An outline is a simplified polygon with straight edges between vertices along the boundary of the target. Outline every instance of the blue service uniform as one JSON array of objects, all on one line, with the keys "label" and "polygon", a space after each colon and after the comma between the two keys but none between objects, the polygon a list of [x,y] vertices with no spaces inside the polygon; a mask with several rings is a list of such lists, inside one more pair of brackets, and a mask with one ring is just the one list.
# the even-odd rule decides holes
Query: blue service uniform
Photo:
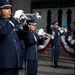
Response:
[{"label": "blue service uniform", "polygon": [[[22,60],[22,55],[21,52],[22,54],[21,50],[20,45],[21,47],[20,42],[20,40],[16,32],[15,30],[14,32],[14,27],[12,25],[9,21],[8,19],[8,21],[5,19],[0,17],[0,69],[0,74],[2,71],[1,70],[4,70],[5,68],[5,72],[7,70],[17,69],[21,67],[22,67],[22,62],[23,58]],[[18,26],[19,24],[17,20],[15,20],[12,16],[10,20],[13,24],[14,22],[14,25]],[[13,75],[15,74],[10,74],[6,73],[8,74],[3,74],[6,75]],[[17,71],[17,74],[16,75],[19,73]]]},{"label": "blue service uniform", "polygon": [[[41,39],[40,40],[36,32],[31,30],[29,30],[28,33],[27,37],[26,35],[25,44],[25,49],[26,47],[25,52],[25,57],[24,57],[27,63],[27,75],[37,75],[38,63],[38,46],[40,43],[43,44],[41,42],[45,41]],[[40,41],[41,40],[43,41]]]},{"label": "blue service uniform", "polygon": [[61,35],[59,30],[55,28],[52,28],[52,34],[54,34],[53,45],[53,52],[52,61],[52,65],[53,67],[57,67],[58,66],[58,62],[60,49],[60,35]]}]

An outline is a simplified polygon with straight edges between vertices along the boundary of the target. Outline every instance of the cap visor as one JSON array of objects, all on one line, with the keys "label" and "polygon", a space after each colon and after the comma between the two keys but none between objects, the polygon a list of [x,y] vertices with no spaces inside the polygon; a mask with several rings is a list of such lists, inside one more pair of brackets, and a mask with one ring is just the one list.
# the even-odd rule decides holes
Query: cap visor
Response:
[{"label": "cap visor", "polygon": [[7,7],[13,7],[10,5],[4,5],[0,7],[0,9]]}]

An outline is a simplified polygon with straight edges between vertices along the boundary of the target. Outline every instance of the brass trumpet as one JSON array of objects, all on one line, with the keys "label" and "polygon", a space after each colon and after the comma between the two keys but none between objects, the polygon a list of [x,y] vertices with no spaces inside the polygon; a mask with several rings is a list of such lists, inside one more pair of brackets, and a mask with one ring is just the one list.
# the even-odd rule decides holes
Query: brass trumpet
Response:
[{"label": "brass trumpet", "polygon": [[27,14],[24,14],[24,17],[27,19],[31,19],[27,16],[31,16],[31,17],[35,16],[37,19],[37,20],[41,19],[41,12],[39,11],[35,12],[37,13],[29,14],[31,13]]}]

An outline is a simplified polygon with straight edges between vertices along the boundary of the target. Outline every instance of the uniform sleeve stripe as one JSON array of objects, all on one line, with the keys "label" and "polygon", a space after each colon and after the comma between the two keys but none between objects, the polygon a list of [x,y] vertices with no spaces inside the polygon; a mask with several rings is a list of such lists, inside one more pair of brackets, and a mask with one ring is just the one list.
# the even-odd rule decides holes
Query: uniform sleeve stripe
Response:
[{"label": "uniform sleeve stripe", "polygon": [[15,27],[14,23],[10,21],[8,22],[14,27]]}]

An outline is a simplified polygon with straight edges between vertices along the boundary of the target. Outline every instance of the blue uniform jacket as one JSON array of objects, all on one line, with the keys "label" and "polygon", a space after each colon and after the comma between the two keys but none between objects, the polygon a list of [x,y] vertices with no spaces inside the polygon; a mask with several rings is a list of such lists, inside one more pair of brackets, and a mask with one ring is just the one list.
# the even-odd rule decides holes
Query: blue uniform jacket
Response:
[{"label": "blue uniform jacket", "polygon": [[[19,39],[17,34],[13,29],[14,27],[10,24],[12,23],[8,23],[10,22],[5,20],[6,19],[0,18],[0,68],[17,68],[21,67],[22,63],[22,57],[20,47],[20,39]],[[14,18],[11,18],[10,21],[11,21],[16,25],[18,25],[17,19],[16,21]]]},{"label": "blue uniform jacket", "polygon": [[55,33],[53,41],[53,46],[60,46],[60,35],[61,35],[59,30],[54,28],[52,28],[52,31],[56,32]]},{"label": "blue uniform jacket", "polygon": [[[29,32],[25,39],[25,49],[26,47],[25,51],[25,55],[24,53],[25,57],[25,60],[37,60],[38,58],[38,45],[42,42],[44,41],[42,40],[43,41],[39,41],[41,40],[38,36],[36,32],[29,30]],[[37,40],[35,40],[34,36],[35,36]],[[34,35],[33,36],[33,34],[34,34]]]}]

